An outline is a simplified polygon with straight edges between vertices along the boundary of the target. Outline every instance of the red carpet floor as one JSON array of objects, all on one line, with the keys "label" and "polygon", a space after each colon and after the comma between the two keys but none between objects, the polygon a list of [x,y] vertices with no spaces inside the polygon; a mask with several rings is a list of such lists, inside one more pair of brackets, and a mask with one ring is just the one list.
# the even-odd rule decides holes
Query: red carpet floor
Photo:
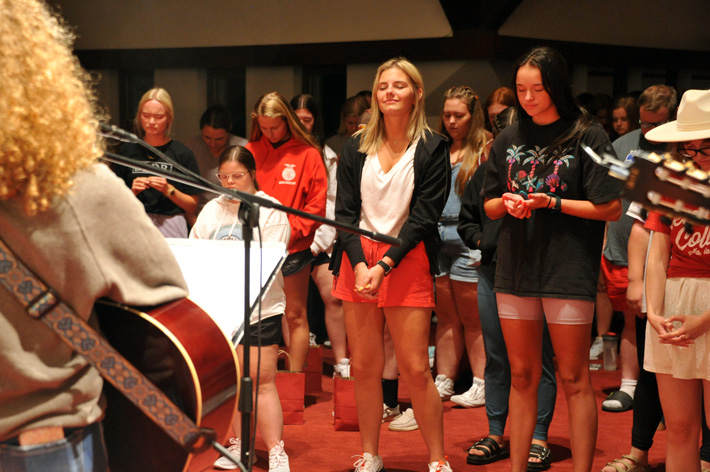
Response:
[{"label": "red carpet floor", "polygon": [[[353,470],[354,455],[361,453],[359,432],[334,432],[332,419],[333,399],[333,380],[325,373],[322,381],[323,391],[320,396],[306,396],[305,425],[285,425],[283,438],[293,472],[345,472]],[[454,471],[471,471],[486,472],[510,470],[510,461],[506,460],[483,466],[466,465],[466,449],[475,441],[485,436],[487,432],[487,422],[484,408],[470,409],[461,408],[450,402],[444,402],[445,446],[449,461]],[[593,471],[598,471],[609,461],[629,452],[632,412],[610,413],[601,411],[601,404],[608,392],[620,384],[620,372],[592,371],[591,375],[599,409],[599,429]],[[385,423],[381,429],[380,450],[387,472],[426,472],[426,451],[419,431],[405,432],[391,432]],[[557,405],[549,436],[553,462],[550,470],[556,472],[573,471],[569,443],[568,412],[563,393],[559,388]],[[664,472],[665,432],[658,432],[650,456],[650,462],[654,471]],[[256,447],[257,463],[252,470],[259,471],[269,470],[266,447],[257,434]],[[406,386],[400,385],[400,401],[403,406],[409,402]],[[332,373],[332,368],[326,364],[324,372]],[[328,363],[329,350],[324,349],[324,356]]]}]

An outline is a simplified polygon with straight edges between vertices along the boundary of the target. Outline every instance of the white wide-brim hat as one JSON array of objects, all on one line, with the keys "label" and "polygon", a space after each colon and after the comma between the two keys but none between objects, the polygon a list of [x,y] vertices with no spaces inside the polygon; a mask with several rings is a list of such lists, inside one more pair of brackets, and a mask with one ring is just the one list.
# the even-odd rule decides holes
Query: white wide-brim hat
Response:
[{"label": "white wide-brim hat", "polygon": [[710,138],[710,90],[688,90],[683,94],[680,105],[678,109],[677,120],[661,125],[648,131],[645,136],[646,140],[657,142],[684,142]]}]

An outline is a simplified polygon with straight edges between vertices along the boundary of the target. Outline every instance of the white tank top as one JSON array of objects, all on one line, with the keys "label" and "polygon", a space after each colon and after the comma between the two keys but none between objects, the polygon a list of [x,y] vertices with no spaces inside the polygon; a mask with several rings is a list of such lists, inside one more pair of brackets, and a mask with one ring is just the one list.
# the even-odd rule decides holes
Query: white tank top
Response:
[{"label": "white tank top", "polygon": [[409,215],[409,211],[414,185],[414,167],[413,162],[418,139],[411,144],[397,163],[385,174],[380,164],[377,153],[366,156],[361,182],[361,207],[360,228],[396,237]]}]

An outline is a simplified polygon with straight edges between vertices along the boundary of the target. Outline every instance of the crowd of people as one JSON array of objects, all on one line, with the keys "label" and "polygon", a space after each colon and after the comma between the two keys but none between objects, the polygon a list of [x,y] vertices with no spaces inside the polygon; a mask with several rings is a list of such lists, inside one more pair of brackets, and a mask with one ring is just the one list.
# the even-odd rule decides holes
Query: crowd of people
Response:
[{"label": "crowd of people", "polygon": [[[261,209],[253,239],[283,243],[289,254],[250,322],[250,370],[258,373],[256,426],[268,448],[269,472],[290,472],[276,377],[279,348],[288,348],[290,371],[302,372],[311,341],[308,320],[308,284],[312,279],[325,305],[324,320],[335,361],[335,375],[353,376],[362,448],[354,464],[356,472],[385,471],[378,445],[383,422],[393,431],[420,430],[427,451],[421,455],[430,472],[451,472],[444,441],[443,400],[466,408],[485,407],[489,434],[469,446],[465,461],[474,466],[510,458],[513,472],[548,470],[552,460],[548,439],[559,382],[569,407],[570,441],[574,471],[591,471],[596,443],[598,414],[589,372],[589,359],[598,357],[601,337],[610,330],[614,311],[623,314],[620,349],[621,385],[601,405],[610,413],[634,409],[630,453],[609,462],[602,472],[646,472],[654,433],[662,421],[668,432],[666,471],[710,471],[710,435],[704,413],[710,409],[710,259],[708,227],[652,211],[621,198],[622,186],[584,148],[632,162],[645,152],[664,152],[701,170],[710,172],[710,91],[688,90],[679,102],[675,89],[661,84],[618,98],[573,93],[566,61],[555,49],[537,46],[516,61],[509,86],[496,89],[484,101],[469,85],[458,85],[445,90],[437,130],[431,129],[426,118],[424,79],[415,64],[399,56],[378,66],[371,91],[344,100],[339,131],[326,140],[319,106],[308,93],[288,98],[273,90],[254,103],[248,139],[233,135],[229,111],[221,105],[210,106],[199,119],[200,134],[181,144],[170,132],[176,117],[169,92],[157,86],[141,96],[134,122],[136,135],[174,161],[169,162],[137,143],[123,143],[117,153],[166,170],[186,169],[213,183],[374,233],[400,238],[401,245],[392,245],[272,209]],[[3,80],[0,111],[4,117],[0,155],[0,235],[83,319],[92,320],[92,303],[102,297],[142,307],[184,297],[188,290],[164,237],[236,241],[244,238],[239,199],[207,192],[137,168],[113,165],[113,174],[99,160],[106,146],[97,133],[101,116],[84,73],[70,53],[71,35],[37,0],[0,0],[9,21],[0,23],[0,45],[24,51],[0,57]],[[99,373],[46,330],[37,328],[10,293],[0,289],[0,470],[108,470],[100,423],[104,410]],[[237,414],[227,449],[239,457],[242,451],[241,422]],[[399,378],[408,386],[412,407],[401,411],[397,396]],[[213,463],[218,470],[239,467],[223,455]],[[435,318],[434,363],[430,361],[430,326]],[[235,348],[239,362],[245,361],[244,339]],[[58,133],[49,121],[67,124]]]}]

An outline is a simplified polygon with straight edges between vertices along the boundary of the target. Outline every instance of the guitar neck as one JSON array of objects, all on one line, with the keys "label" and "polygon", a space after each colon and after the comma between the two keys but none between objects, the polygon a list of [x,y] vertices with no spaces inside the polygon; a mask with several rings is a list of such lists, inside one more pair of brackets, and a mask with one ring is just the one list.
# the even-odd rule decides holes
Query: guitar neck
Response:
[{"label": "guitar neck", "polygon": [[690,162],[685,163],[672,159],[669,154],[661,155],[652,153],[647,155],[635,155],[635,160],[625,181],[624,198],[640,203],[646,208],[660,212],[670,216],[683,218],[692,223],[703,225],[710,225],[710,175],[695,168]]}]

